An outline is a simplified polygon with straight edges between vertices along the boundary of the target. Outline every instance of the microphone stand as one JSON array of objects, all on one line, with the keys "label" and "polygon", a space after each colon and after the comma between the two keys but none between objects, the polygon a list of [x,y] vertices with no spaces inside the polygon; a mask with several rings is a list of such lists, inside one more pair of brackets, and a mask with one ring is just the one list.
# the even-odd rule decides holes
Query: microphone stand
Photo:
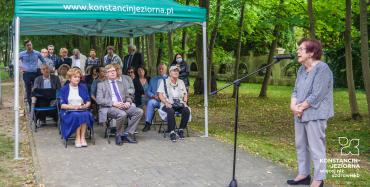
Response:
[{"label": "microphone stand", "polygon": [[260,71],[269,67],[279,62],[282,59],[277,59],[276,61],[265,66],[259,69],[258,69],[251,73],[246,75],[243,77],[239,79],[235,80],[231,83],[225,86],[220,89],[210,93],[212,94],[210,95],[214,95],[223,90],[231,86],[233,84],[236,90],[235,103],[235,112],[234,131],[234,144],[233,163],[233,169],[232,180],[229,185],[229,187],[237,187],[237,181],[235,177],[236,156],[236,154],[237,136],[238,122],[238,115],[239,93],[239,89],[241,81],[242,81],[245,79],[254,75]]}]

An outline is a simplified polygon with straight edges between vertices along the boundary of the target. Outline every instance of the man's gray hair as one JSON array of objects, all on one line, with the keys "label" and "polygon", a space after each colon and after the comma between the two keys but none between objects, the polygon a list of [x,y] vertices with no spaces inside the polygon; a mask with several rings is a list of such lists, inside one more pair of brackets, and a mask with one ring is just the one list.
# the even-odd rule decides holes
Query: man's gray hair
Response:
[{"label": "man's gray hair", "polygon": [[76,52],[80,52],[79,49],[75,48],[75,50],[74,48],[72,53],[75,54]]},{"label": "man's gray hair", "polygon": [[132,49],[136,51],[136,45],[131,44],[127,47],[130,49]]},{"label": "man's gray hair", "polygon": [[48,45],[47,48],[55,48],[54,45]]}]

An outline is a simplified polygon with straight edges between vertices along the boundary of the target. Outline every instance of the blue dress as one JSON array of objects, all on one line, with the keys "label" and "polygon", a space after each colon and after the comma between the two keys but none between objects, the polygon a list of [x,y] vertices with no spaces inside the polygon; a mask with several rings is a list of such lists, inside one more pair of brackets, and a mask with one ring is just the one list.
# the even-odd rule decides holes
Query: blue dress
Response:
[{"label": "blue dress", "polygon": [[[62,109],[60,111],[61,125],[61,129],[62,137],[66,140],[83,124],[87,124],[88,127],[92,129],[93,127],[93,117],[90,111],[70,111]],[[70,89],[69,84],[67,84],[61,88],[60,93],[60,105],[64,104],[68,104],[68,98]],[[85,84],[80,83],[78,86],[79,95],[83,100],[84,103],[90,101],[88,90]]]}]

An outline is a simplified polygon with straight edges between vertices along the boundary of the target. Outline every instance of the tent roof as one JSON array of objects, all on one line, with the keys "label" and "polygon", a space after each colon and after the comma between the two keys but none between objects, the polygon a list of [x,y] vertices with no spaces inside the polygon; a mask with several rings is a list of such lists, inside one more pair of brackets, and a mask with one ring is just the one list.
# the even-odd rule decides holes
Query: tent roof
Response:
[{"label": "tent roof", "polygon": [[93,35],[100,36],[133,37],[160,32],[165,32],[197,23],[204,22],[206,17],[206,9],[192,6],[185,6],[170,0],[75,0],[15,0],[15,16],[20,17],[21,27],[20,31],[22,35],[79,35],[88,36]]}]

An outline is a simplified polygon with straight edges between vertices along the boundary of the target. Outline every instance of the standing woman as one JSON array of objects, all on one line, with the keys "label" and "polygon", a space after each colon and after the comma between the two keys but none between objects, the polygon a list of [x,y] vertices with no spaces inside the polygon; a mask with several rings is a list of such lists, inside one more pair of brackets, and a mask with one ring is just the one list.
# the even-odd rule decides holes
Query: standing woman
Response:
[{"label": "standing woman", "polygon": [[63,64],[67,64],[70,68],[72,64],[72,59],[68,57],[68,50],[65,48],[61,48],[60,51],[60,58],[58,58],[57,63],[55,66],[55,69],[57,69]]},{"label": "standing woman", "polygon": [[298,43],[299,47],[297,51],[298,61],[301,65],[298,71],[295,86],[292,94],[290,107],[294,115],[295,133],[295,141],[297,154],[298,168],[298,174],[295,179],[286,181],[290,185],[310,184],[311,180],[310,173],[310,163],[312,158],[314,169],[314,176],[310,187],[319,187],[323,186],[326,175],[326,149],[325,132],[327,125],[327,120],[334,116],[333,101],[333,75],[328,65],[320,60],[322,53],[322,46],[320,41],[313,39],[303,39]]},{"label": "standing woman", "polygon": [[79,148],[82,147],[86,147],[87,143],[85,138],[85,134],[87,126],[92,129],[93,127],[93,118],[91,113],[87,110],[91,104],[89,95],[88,90],[85,84],[80,84],[80,78],[83,74],[79,68],[73,68],[68,71],[67,75],[69,80],[69,83],[62,87],[60,91],[61,105],[61,119],[62,117],[61,132],[63,137],[66,141],[72,133],[76,133],[75,147]]},{"label": "standing woman", "polygon": [[188,77],[190,72],[190,68],[186,63],[182,57],[181,54],[176,54],[172,63],[171,66],[177,65],[179,68],[180,69],[179,74],[179,79],[181,79],[184,83],[188,94],[189,92],[189,87],[190,85]]}]

